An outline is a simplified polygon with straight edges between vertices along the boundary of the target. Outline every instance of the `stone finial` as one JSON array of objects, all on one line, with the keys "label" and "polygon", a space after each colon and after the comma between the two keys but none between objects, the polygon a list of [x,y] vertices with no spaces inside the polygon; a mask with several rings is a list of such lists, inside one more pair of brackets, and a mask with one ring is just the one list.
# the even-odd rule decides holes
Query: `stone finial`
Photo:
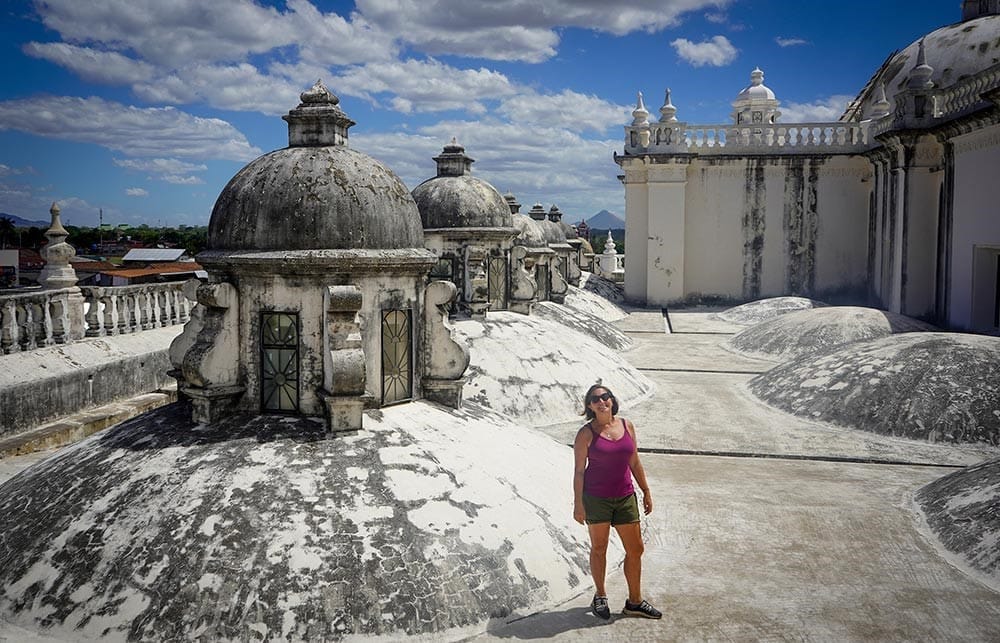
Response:
[{"label": "stone finial", "polygon": [[46,263],[39,276],[39,283],[46,289],[57,289],[68,288],[76,285],[78,278],[70,262],[70,258],[76,255],[75,249],[64,240],[69,236],[61,222],[61,212],[55,201],[50,208],[51,222],[49,229],[44,233],[49,242],[42,251]]},{"label": "stone finial", "polygon": [[534,220],[538,221],[542,221],[546,219],[546,212],[544,208],[541,203],[535,203],[529,211],[528,213],[530,217]]},{"label": "stone finial", "polygon": [[755,68],[751,73],[751,86],[757,86],[763,84],[764,77],[764,73],[759,67],[755,67]]},{"label": "stone finial", "polygon": [[890,110],[890,104],[886,95],[884,82],[880,82],[876,94],[876,99],[872,106],[871,118],[881,118],[889,114]]},{"label": "stone finial", "polygon": [[604,254],[613,255],[617,255],[616,245],[612,237],[611,229],[610,231],[609,229],[607,238],[605,242],[604,249]]},{"label": "stone finial", "polygon": [[639,126],[648,125],[648,117],[649,113],[644,105],[642,92],[638,92],[637,105],[635,109],[632,112],[633,119],[632,126]]},{"label": "stone finial", "polygon": [[339,98],[325,87],[319,79],[310,89],[300,94],[300,104],[286,115],[282,117],[289,125],[289,147],[300,147],[346,145],[348,137],[348,129],[355,124],[343,111],[339,106]]},{"label": "stone finial", "polygon": [[918,46],[918,53],[916,65],[911,71],[907,85],[909,89],[925,90],[934,88],[934,83],[930,80],[934,70],[926,61],[926,56],[924,43],[924,39],[920,39]]},{"label": "stone finial", "polygon": [[437,163],[437,176],[461,176],[471,174],[471,165],[476,161],[465,154],[465,148],[457,142],[456,138],[452,137],[450,143],[444,146],[442,153],[432,159]]},{"label": "stone finial", "polygon": [[677,122],[676,114],[677,110],[675,106],[672,105],[671,100],[671,91],[668,87],[665,91],[665,96],[664,103],[660,108],[660,122]]},{"label": "stone finial", "polygon": [[550,209],[548,215],[548,219],[553,222],[557,223],[561,221],[562,217],[562,213],[557,205],[553,204]]},{"label": "stone finial", "polygon": [[520,209],[521,205],[517,200],[516,196],[509,191],[502,196],[507,202],[512,214],[518,214]]}]

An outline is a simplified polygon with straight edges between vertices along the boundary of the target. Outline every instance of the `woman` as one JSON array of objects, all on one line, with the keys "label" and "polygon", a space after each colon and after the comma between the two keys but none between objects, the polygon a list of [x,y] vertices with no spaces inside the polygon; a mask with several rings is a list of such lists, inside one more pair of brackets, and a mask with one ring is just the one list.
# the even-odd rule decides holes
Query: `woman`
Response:
[{"label": "woman", "polygon": [[605,582],[607,551],[611,527],[615,526],[625,550],[624,571],[628,587],[628,596],[622,614],[657,619],[663,616],[641,596],[641,559],[644,549],[639,522],[640,517],[632,480],[633,475],[643,493],[643,508],[646,515],[652,511],[653,505],[645,473],[638,455],[635,428],[630,421],[616,416],[619,410],[618,401],[607,387],[596,384],[589,388],[584,398],[584,414],[590,421],[578,431],[574,444],[575,467],[574,482],[574,519],[581,524],[587,523],[591,542],[590,565],[596,591],[592,604],[594,614],[604,619],[610,618]]}]

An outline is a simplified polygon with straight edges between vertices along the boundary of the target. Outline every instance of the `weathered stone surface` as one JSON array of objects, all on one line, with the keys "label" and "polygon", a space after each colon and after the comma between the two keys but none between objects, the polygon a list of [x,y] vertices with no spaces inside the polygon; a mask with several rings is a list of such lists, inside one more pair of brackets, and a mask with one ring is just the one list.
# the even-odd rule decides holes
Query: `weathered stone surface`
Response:
[{"label": "weathered stone surface", "polygon": [[469,345],[471,359],[464,391],[465,408],[487,408],[530,426],[538,426],[579,419],[583,409],[583,395],[588,387],[599,379],[616,393],[622,404],[632,404],[650,396],[655,386],[643,373],[626,363],[618,353],[589,336],[550,320],[507,312],[489,314],[485,321],[463,320],[455,323],[456,335]]},{"label": "weathered stone surface", "polygon": [[923,512],[929,528],[944,548],[958,559],[958,564],[1000,593],[1000,457],[947,475],[921,488],[915,495],[916,502]]},{"label": "weathered stone surface", "polygon": [[157,390],[174,383],[169,375],[168,346],[181,330],[179,325],[131,334],[100,338],[90,338],[77,342],[0,356],[0,436],[7,436],[86,408],[98,406]]},{"label": "weathered stone surface", "polygon": [[512,217],[508,204],[496,189],[488,183],[471,175],[460,176],[437,176],[422,183],[413,190],[412,195],[417,205],[424,228],[457,228],[482,227],[509,228],[513,226]]},{"label": "weathered stone surface", "polygon": [[730,308],[713,316],[725,321],[737,324],[751,326],[787,313],[802,310],[827,306],[825,303],[802,297],[797,296],[768,298],[754,301]]},{"label": "weathered stone surface", "polygon": [[251,162],[232,178],[217,199],[209,225],[208,248],[219,250],[389,249],[423,247],[423,233],[417,208],[403,182],[380,161],[345,146],[320,146],[316,147],[292,147],[274,151]]},{"label": "weathered stone surface", "polygon": [[564,496],[550,491],[567,483],[571,450],[532,430],[487,413],[446,412],[428,402],[399,405],[371,414],[357,436],[323,439],[323,423],[301,418],[235,416],[214,427],[193,425],[182,403],[155,410],[69,448],[0,484],[0,617],[12,625],[67,641],[100,637],[104,640],[337,640],[354,635],[382,635],[393,638],[463,627],[481,629],[486,619],[552,606],[578,592],[587,577],[586,532],[574,524]]},{"label": "weathered stone surface", "polygon": [[902,315],[870,308],[847,306],[836,306],[800,310],[768,319],[739,333],[727,340],[726,347],[740,353],[772,359],[787,359],[808,353],[835,349],[847,343],[887,336],[896,333],[936,330],[933,326]]},{"label": "weathered stone surface", "polygon": [[590,313],[561,304],[550,302],[539,302],[532,307],[532,315],[555,322],[589,336],[613,350],[618,351],[626,350],[632,346],[632,340],[623,332],[599,317]]},{"label": "weathered stone surface", "polygon": [[[586,280],[583,287],[570,287],[563,304],[568,307],[597,317],[608,322],[618,321],[628,317],[628,313],[614,302],[623,302],[623,295],[621,288],[608,280],[595,276],[590,273],[581,273]],[[605,296],[606,291],[611,297]],[[616,296],[622,297],[616,300]]]},{"label": "weathered stone surface", "polygon": [[762,400],[796,415],[882,434],[939,442],[1000,444],[1000,338],[956,333],[906,333],[852,344],[839,350],[821,354],[805,354],[770,370],[750,380],[749,389]]}]

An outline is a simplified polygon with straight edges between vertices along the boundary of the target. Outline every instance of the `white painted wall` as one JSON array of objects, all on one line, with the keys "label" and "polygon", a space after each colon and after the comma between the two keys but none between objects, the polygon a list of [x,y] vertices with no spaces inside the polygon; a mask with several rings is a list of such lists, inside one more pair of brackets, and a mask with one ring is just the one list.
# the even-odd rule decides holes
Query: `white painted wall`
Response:
[{"label": "white painted wall", "polygon": [[997,177],[1000,166],[1000,125],[953,138],[955,152],[952,253],[950,281],[951,292],[948,323],[954,327],[966,329],[985,329],[984,320],[973,318],[974,266],[975,247],[1000,247],[1000,182]]}]

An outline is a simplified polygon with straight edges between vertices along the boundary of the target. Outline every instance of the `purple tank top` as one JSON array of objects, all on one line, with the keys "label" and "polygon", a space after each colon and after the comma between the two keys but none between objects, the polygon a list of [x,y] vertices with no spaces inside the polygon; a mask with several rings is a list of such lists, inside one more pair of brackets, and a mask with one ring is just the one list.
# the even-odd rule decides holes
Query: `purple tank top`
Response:
[{"label": "purple tank top", "polygon": [[635,444],[623,418],[624,435],[618,440],[614,441],[605,438],[593,430],[593,424],[590,425],[593,436],[588,451],[588,460],[584,475],[584,492],[591,496],[606,498],[618,498],[630,495],[634,492],[629,462],[635,449]]}]

